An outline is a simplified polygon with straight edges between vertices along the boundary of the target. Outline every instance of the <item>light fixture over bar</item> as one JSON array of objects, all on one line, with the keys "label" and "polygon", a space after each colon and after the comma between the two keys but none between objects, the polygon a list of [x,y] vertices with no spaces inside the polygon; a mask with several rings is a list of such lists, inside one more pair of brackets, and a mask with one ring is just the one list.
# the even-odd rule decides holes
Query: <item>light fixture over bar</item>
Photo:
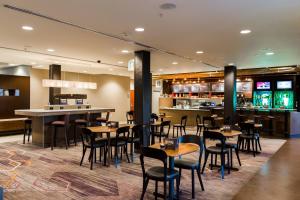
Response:
[{"label": "light fixture over bar", "polygon": [[57,80],[47,79],[43,79],[42,82],[43,87],[49,87],[64,88],[68,88],[85,89],[97,89],[97,83],[91,82],[87,82],[73,81]]}]

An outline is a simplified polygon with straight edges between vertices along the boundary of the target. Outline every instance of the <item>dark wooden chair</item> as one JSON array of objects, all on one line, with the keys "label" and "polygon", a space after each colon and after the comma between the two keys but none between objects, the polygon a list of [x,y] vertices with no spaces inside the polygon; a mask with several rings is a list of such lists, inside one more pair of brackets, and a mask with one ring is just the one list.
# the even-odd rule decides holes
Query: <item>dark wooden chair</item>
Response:
[{"label": "dark wooden chair", "polygon": [[175,128],[177,131],[177,136],[178,138],[178,133],[180,129],[180,134],[182,137],[182,130],[186,136],[186,128],[187,120],[187,116],[182,116],[181,119],[181,123],[179,124],[174,124],[173,127],[173,136],[174,138]]},{"label": "dark wooden chair", "polygon": [[132,162],[133,162],[134,150],[134,146],[132,145],[136,144],[140,144],[140,135],[141,135],[143,130],[143,126],[141,125],[136,125],[132,128],[131,133],[128,139],[128,144],[130,144],[130,153]]},{"label": "dark wooden chair", "polygon": [[31,141],[30,140],[30,136],[32,135],[32,120],[28,118],[29,119],[25,119],[24,124],[24,133],[23,140],[23,144],[25,144],[26,136],[27,134],[28,139],[27,137],[27,142]]},{"label": "dark wooden chair", "polygon": [[[238,140],[238,144],[239,150],[245,150],[248,152],[252,152],[254,157],[255,157],[257,152],[258,152],[258,146],[259,146],[261,150],[260,138],[259,133],[255,133],[255,131],[254,124],[248,123],[239,123],[241,130],[243,134],[239,135]],[[252,145],[252,149],[251,151],[251,147]]]},{"label": "dark wooden chair", "polygon": [[155,123],[154,122],[159,120],[159,118],[157,114],[153,113],[151,113],[150,118],[151,123]]},{"label": "dark wooden chair", "polygon": [[204,191],[204,188],[203,183],[201,177],[201,162],[204,146],[203,148],[203,143],[201,137],[197,135],[185,135],[179,138],[180,143],[193,143],[199,145],[200,149],[198,160],[186,159],[187,158],[176,159],[174,163],[176,164],[174,164],[176,168],[179,168],[179,184],[180,186],[181,173],[182,169],[184,169],[191,170],[192,180],[192,197],[194,200],[195,196],[195,190],[194,171],[196,170],[200,184],[202,191]]},{"label": "dark wooden chair", "polygon": [[97,121],[99,125],[101,125],[105,124],[106,126],[106,124],[109,120],[110,112],[106,112],[106,116],[104,117],[102,117],[102,112],[100,116],[101,117],[97,117],[96,120]]},{"label": "dark wooden chair", "polygon": [[78,130],[82,130],[82,128],[88,127],[90,122],[90,112],[87,112],[85,116],[85,118],[75,119],[74,122],[74,131],[73,138],[75,146],[77,145],[77,140]]},{"label": "dark wooden chair", "polygon": [[204,130],[208,130],[216,128],[215,127],[215,125],[214,118],[210,116],[203,116],[203,120],[202,122],[204,126],[203,125],[204,129]]},{"label": "dark wooden chair", "polygon": [[[234,150],[238,161],[240,166],[241,166],[241,161],[239,155],[239,149],[238,142],[230,142],[226,141],[225,144],[225,146],[228,150],[229,148],[230,158],[230,165],[232,168],[233,164],[233,150]],[[237,126],[232,126],[232,129],[235,130],[241,131],[241,128]],[[221,143],[217,143],[216,146],[221,147]]]},{"label": "dark wooden chair", "polygon": [[[141,152],[140,159],[143,175],[143,189],[142,194],[140,199],[143,200],[145,192],[146,192],[149,181],[150,180],[154,180],[155,182],[155,198],[156,200],[158,196],[164,198],[162,199],[167,199],[167,183],[168,181],[176,179],[176,189],[177,199],[179,199],[179,174],[177,170],[172,170],[168,169],[167,164],[168,157],[164,150],[156,149],[147,147],[143,147]],[[145,157],[156,159],[162,162],[163,166],[154,166],[147,169],[145,169],[144,160]],[[158,190],[158,182],[163,182],[164,186],[164,190],[163,195],[159,195]]]},{"label": "dark wooden chair", "polygon": [[198,113],[196,117],[196,122],[197,130],[196,135],[199,135],[200,136],[202,131],[202,127],[204,129],[205,128],[205,124],[203,122],[203,120],[202,120],[200,115]]},{"label": "dark wooden chair", "polygon": [[[161,142],[161,139],[164,138],[168,138],[169,136],[170,129],[171,123],[170,121],[165,121],[161,122],[161,123],[159,127],[159,130],[157,131],[153,130],[152,134],[153,134],[154,137],[153,137],[155,141],[155,137],[158,137],[159,138],[159,142]],[[167,129],[167,131],[164,130]]]},{"label": "dark wooden chair", "polygon": [[135,123],[134,120],[134,111],[128,111],[126,114],[127,124],[134,124]]},{"label": "dark wooden chair", "polygon": [[[126,155],[128,163],[130,163],[130,161],[127,150],[128,146],[128,140],[130,132],[129,131],[130,127],[129,126],[125,126],[125,127],[118,128],[116,132],[116,136],[115,138],[111,138],[110,146],[113,148],[114,148],[114,157],[115,163],[118,163],[119,161],[118,152],[119,154],[119,147],[121,151],[120,154],[121,161],[122,159],[123,151]],[[112,153],[111,156],[112,158]]]},{"label": "dark wooden chair", "polygon": [[57,133],[57,129],[60,128],[64,129],[65,145],[66,149],[68,149],[69,143],[68,135],[69,127],[69,121],[70,115],[68,114],[64,116],[64,120],[56,121],[51,122],[50,125],[53,129],[51,137],[51,150],[53,150],[53,147],[56,146]]},{"label": "dark wooden chair", "polygon": [[[221,178],[224,179],[225,160],[225,156],[227,155],[228,169],[228,173],[230,173],[230,166],[229,168],[230,162],[230,158],[229,151],[226,147],[226,142],[225,144],[226,138],[221,133],[212,131],[206,131],[206,129],[203,133],[203,137],[205,152],[205,161],[202,169],[202,173],[203,173],[210,153],[211,155],[211,171],[213,167],[213,156],[217,156],[220,155],[221,161]],[[221,146],[220,147],[214,146],[207,146],[207,140],[216,140],[220,142],[221,144]]]},{"label": "dark wooden chair", "polygon": [[[96,135],[86,128],[82,128],[81,135],[83,150],[82,157],[80,162],[80,166],[81,166],[84,159],[85,154],[87,149],[90,149],[89,162],[90,160],[90,167],[91,171],[93,168],[93,164],[94,160],[96,163],[96,150],[97,148],[104,149],[104,166],[106,163],[106,158],[108,150],[107,147],[107,139],[105,138],[96,138]],[[100,163],[101,161],[101,152],[100,154]]]}]

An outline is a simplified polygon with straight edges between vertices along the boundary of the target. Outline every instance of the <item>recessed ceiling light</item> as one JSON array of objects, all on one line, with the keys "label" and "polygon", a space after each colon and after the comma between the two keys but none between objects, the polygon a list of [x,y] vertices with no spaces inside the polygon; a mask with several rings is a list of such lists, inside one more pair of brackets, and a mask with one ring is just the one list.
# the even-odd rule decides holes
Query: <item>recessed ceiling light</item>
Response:
[{"label": "recessed ceiling light", "polygon": [[120,52],[125,53],[129,53],[129,51],[127,50],[123,50]]},{"label": "recessed ceiling light", "polygon": [[274,55],[274,52],[267,52],[266,55]]},{"label": "recessed ceiling light", "polygon": [[134,31],[139,32],[144,32],[144,28],[140,27],[138,27],[134,29],[136,30]]},{"label": "recessed ceiling light", "polygon": [[49,48],[51,49],[47,49],[48,52],[54,52],[56,50]]},{"label": "recessed ceiling light", "polygon": [[230,66],[236,65],[233,63],[228,63],[229,67]]},{"label": "recessed ceiling light", "polygon": [[125,62],[122,61],[118,61],[118,64],[123,64]]},{"label": "recessed ceiling light", "polygon": [[243,30],[241,30],[240,33],[243,34],[247,34],[251,33],[251,30],[247,29]]},{"label": "recessed ceiling light", "polygon": [[22,25],[22,29],[28,31],[32,31],[33,29],[33,27],[24,25],[23,27]]},{"label": "recessed ceiling light", "polygon": [[174,65],[177,65],[179,63],[175,61],[171,63]]},{"label": "recessed ceiling light", "polygon": [[199,54],[203,54],[205,52],[202,51],[198,51],[195,53]]},{"label": "recessed ceiling light", "polygon": [[176,9],[174,8],[176,8],[176,4],[172,3],[164,3],[160,5],[160,8],[164,10]]},{"label": "recessed ceiling light", "polygon": [[16,66],[17,64],[10,63],[9,66]]}]

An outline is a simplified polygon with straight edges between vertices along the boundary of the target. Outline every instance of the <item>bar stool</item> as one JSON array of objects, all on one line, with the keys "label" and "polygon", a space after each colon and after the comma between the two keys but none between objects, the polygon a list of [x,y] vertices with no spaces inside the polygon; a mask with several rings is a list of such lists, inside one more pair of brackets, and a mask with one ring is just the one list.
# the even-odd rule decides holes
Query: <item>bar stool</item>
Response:
[{"label": "bar stool", "polygon": [[23,140],[23,144],[25,144],[25,140],[27,134],[28,137],[28,142],[29,142],[31,134],[32,134],[32,120],[28,118],[24,121],[24,133]]},{"label": "bar stool", "polygon": [[76,147],[77,145],[77,140],[78,128],[80,128],[80,129],[88,127],[90,119],[90,112],[87,112],[85,118],[86,119],[78,119],[74,120],[74,131],[73,135],[74,133],[73,137],[75,145]]},{"label": "bar stool", "polygon": [[56,146],[56,140],[57,130],[58,128],[62,128],[64,129],[65,143],[66,149],[68,149],[68,143],[69,145],[68,137],[69,123],[69,119],[70,115],[68,114],[67,113],[64,117],[64,120],[59,121],[55,121],[51,122],[50,126],[55,130],[52,131],[51,142],[51,150],[53,150],[53,146]]},{"label": "bar stool", "polygon": [[110,114],[110,112],[106,112],[106,117],[102,117],[102,112],[100,116],[101,117],[97,117],[96,120],[99,124],[100,123],[101,126],[103,122],[104,123],[106,124],[108,122]]},{"label": "bar stool", "polygon": [[173,127],[173,138],[174,136],[175,128],[177,132],[177,138],[178,136],[178,130],[180,130],[181,137],[182,135],[182,131],[183,129],[185,136],[186,134],[186,130],[187,116],[182,116],[181,119],[181,123],[179,124],[174,124]]},{"label": "bar stool", "polygon": [[196,135],[200,134],[198,135],[200,136],[202,131],[202,127],[204,130],[205,124],[203,123],[203,119],[202,121],[201,118],[199,114],[197,114],[196,119],[197,130]]}]

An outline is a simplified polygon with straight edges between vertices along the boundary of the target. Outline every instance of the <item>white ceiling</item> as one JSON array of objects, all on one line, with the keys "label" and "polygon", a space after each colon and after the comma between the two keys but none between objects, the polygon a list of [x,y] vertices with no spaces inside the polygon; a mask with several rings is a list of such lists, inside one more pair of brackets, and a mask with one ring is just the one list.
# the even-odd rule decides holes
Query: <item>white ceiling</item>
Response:
[{"label": "white ceiling", "polygon": [[[89,73],[107,73],[123,75],[130,75],[126,68],[128,60],[133,58],[133,51],[145,49],[136,45],[56,22],[4,8],[2,4],[7,4],[35,12],[97,31],[119,36],[196,60],[194,61],[188,60],[156,51],[151,51],[151,69],[154,74],[163,73],[198,72],[215,70],[219,69],[203,64],[208,63],[221,68],[229,63],[234,63],[240,68],[293,65],[300,64],[300,0],[190,0],[186,1],[178,0],[157,0],[153,1],[145,0],[111,0],[107,1],[91,0],[84,1],[80,0],[65,1],[57,0],[0,0],[0,24],[1,28],[0,37],[0,46],[15,49],[26,49],[30,51],[63,56],[59,57],[4,49],[0,48],[0,62],[23,64],[37,63],[35,67],[47,68],[48,64],[61,63],[64,70],[69,71]],[[177,8],[172,10],[163,10],[159,8],[161,3],[171,2],[176,4]],[[28,32],[22,30],[21,25],[29,25],[34,27],[34,31]],[[248,35],[242,35],[238,32],[243,29],[251,29],[252,33]],[[118,67],[94,63],[98,60],[115,65],[122,65]],[[134,27],[144,27],[146,32],[140,33],[135,32]],[[270,50],[275,52],[274,56],[266,56],[265,53]],[[125,54],[121,53],[121,49],[128,49],[131,53]],[[47,47],[57,50],[52,53],[47,52]],[[203,50],[204,54],[195,54],[199,50]],[[171,65],[175,61],[179,64]],[[122,60],[124,64],[117,63]]]}]

